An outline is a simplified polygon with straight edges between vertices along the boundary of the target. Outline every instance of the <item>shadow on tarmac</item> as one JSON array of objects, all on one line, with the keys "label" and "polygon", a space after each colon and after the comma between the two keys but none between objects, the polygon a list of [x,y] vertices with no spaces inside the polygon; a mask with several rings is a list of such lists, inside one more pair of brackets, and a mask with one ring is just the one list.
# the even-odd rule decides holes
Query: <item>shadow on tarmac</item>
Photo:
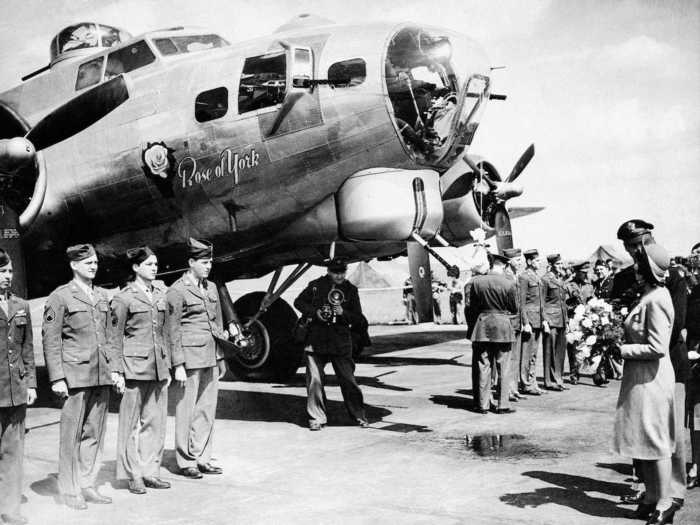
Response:
[{"label": "shadow on tarmac", "polygon": [[413,349],[426,346],[433,346],[449,342],[466,338],[466,329],[458,330],[453,330],[418,332],[414,332],[378,335],[372,336],[372,343],[370,355],[373,355],[409,349]]},{"label": "shadow on tarmac", "polygon": [[[359,386],[363,386],[389,390],[396,391],[413,391],[410,388],[392,385],[382,382],[379,378],[395,373],[394,371],[380,373],[376,376],[354,376]],[[305,387],[305,374],[297,374],[293,380],[281,385],[273,385],[272,388]],[[327,387],[340,387],[335,374],[325,374],[324,385]]]},{"label": "shadow on tarmac", "polygon": [[619,507],[616,502],[603,498],[589,496],[587,492],[600,493],[618,497],[629,492],[628,484],[598,480],[586,477],[575,475],[542,471],[529,471],[521,474],[526,476],[546,482],[557,486],[540,488],[530,492],[505,494],[498,498],[506,504],[522,508],[539,506],[552,503],[568,507],[590,516],[605,518],[628,518],[632,515],[629,510]]},{"label": "shadow on tarmac", "polygon": [[449,359],[433,358],[407,357],[388,357],[371,355],[362,357],[360,362],[380,366],[401,366],[405,365],[428,366],[447,365],[465,367],[471,367],[471,364],[462,363],[455,361],[459,358],[464,356],[461,354]]},{"label": "shadow on tarmac", "polygon": [[[479,411],[474,405],[473,397],[464,397],[448,395],[431,395],[430,401],[436,404],[447,406],[448,408],[464,410],[475,413],[479,413]],[[458,391],[462,393],[467,391]]]}]

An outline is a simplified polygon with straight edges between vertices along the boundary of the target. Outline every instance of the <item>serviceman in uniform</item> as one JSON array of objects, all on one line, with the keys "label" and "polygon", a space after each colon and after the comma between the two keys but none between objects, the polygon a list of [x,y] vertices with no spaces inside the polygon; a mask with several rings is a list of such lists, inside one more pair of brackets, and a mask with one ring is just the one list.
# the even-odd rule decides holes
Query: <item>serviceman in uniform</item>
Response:
[{"label": "serviceman in uniform", "polygon": [[[479,413],[487,413],[492,406],[497,413],[511,413],[516,411],[510,407],[509,396],[510,379],[509,374],[510,351],[515,339],[511,318],[517,313],[516,292],[515,282],[503,274],[508,258],[498,254],[489,254],[491,269],[488,274],[474,277],[470,291],[468,319],[468,336],[472,342],[472,351],[478,355],[478,383],[473,385],[475,408]],[[493,404],[491,392],[492,379],[491,370],[495,366],[501,379],[497,403]]]},{"label": "serviceman in uniform", "polygon": [[32,325],[28,303],[11,292],[13,273],[13,267],[9,256],[5,250],[0,249],[0,522],[17,525],[27,524],[27,519],[20,514],[21,493],[22,489],[26,407],[33,404],[36,399],[36,380],[33,347]]},{"label": "serviceman in uniform", "polygon": [[594,287],[595,291],[595,296],[600,299],[607,301],[610,299],[613,285],[613,277],[607,265],[604,261],[598,259],[595,263],[594,268],[594,272],[597,276],[597,280]]},{"label": "serviceman in uniform", "polygon": [[327,274],[309,283],[294,302],[294,306],[305,316],[312,319],[309,329],[307,347],[305,352],[307,395],[307,410],[310,430],[318,432],[327,422],[324,387],[324,367],[330,361],[336,375],[348,413],[358,425],[365,428],[369,425],[365,413],[362,393],[354,377],[355,365],[352,359],[351,326],[361,321],[362,311],[357,288],[345,278],[348,265],[342,260],[337,258],[329,262]]},{"label": "serviceman in uniform", "polygon": [[[516,337],[511,349],[511,361],[509,365],[509,374],[511,381],[509,396],[510,401],[517,401],[524,397],[519,392],[519,386],[521,358],[521,333],[523,322],[523,311],[518,307],[518,313],[511,317],[511,323]],[[503,255],[508,258],[508,262],[504,270],[504,275],[513,281],[516,286],[516,303],[520,294],[519,289],[519,282],[518,278],[523,270],[525,265],[522,250],[515,248],[503,249]]]},{"label": "serviceman in uniform", "polygon": [[[590,263],[587,261],[573,265],[574,276],[572,280],[567,283],[567,320],[573,318],[575,308],[579,305],[585,305],[590,299],[594,297],[594,289],[589,280],[588,273],[590,269]],[[576,355],[577,351],[575,344],[567,342],[567,353],[569,364],[570,373],[569,377],[570,383],[574,385],[578,383],[579,379],[579,363]]]},{"label": "serviceman in uniform", "polygon": [[524,252],[526,268],[518,278],[519,298],[518,296],[519,309],[522,313],[522,329],[521,333],[522,347],[522,353],[520,369],[520,389],[522,393],[530,395],[541,395],[542,392],[538,386],[536,378],[536,370],[537,354],[540,344],[542,329],[543,310],[542,287],[541,280],[537,272],[540,264],[539,254],[536,249],[531,249]]},{"label": "serviceman in uniform", "polygon": [[196,479],[201,478],[203,474],[221,474],[223,469],[211,463],[214,425],[218,393],[218,381],[227,371],[222,351],[215,338],[227,339],[227,334],[223,328],[222,310],[216,286],[207,279],[212,267],[213,248],[210,243],[189,238],[188,242],[189,270],[168,289],[166,294],[168,306],[167,338],[171,346],[172,365],[176,383],[181,387],[177,396],[175,442],[177,463],[183,476]]},{"label": "serviceman in uniform", "polygon": [[164,339],[164,328],[167,310],[165,295],[167,290],[162,284],[154,282],[158,269],[158,259],[149,247],[138,247],[127,251],[126,256],[133,272],[132,279],[113,299],[111,304],[112,324],[111,344],[115,356],[119,359],[125,380],[125,390],[120,404],[117,448],[116,479],[128,479],[130,493],[145,494],[146,488],[167,489],[171,485],[159,477],[164,444],[167,415],[167,390],[171,380],[170,371],[170,350]]},{"label": "serviceman in uniform", "polygon": [[566,303],[567,292],[564,280],[564,264],[559,254],[548,255],[549,270],[542,278],[543,316],[543,345],[544,379],[545,388],[549,390],[561,391],[567,389],[563,383],[563,372],[566,350],[566,339],[565,335],[567,318]]},{"label": "serviceman in uniform", "polygon": [[73,509],[82,510],[87,508],[86,502],[101,504],[111,503],[111,498],[101,495],[95,486],[100,467],[111,385],[119,391],[123,391],[123,377],[119,374],[120,364],[112,354],[109,339],[111,324],[106,290],[92,285],[99,265],[93,245],[81,244],[66,249],[74,279],[50,293],[45,305],[42,332],[44,354],[52,391],[59,397],[65,399],[61,413],[60,432],[58,485],[65,504]]}]

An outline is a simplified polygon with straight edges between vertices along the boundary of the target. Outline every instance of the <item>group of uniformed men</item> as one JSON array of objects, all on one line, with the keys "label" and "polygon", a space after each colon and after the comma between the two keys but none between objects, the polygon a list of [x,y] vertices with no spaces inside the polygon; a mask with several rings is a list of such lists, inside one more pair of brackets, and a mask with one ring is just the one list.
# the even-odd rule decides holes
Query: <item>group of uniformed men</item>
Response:
[{"label": "group of uniformed men", "polygon": [[[568,389],[563,380],[565,359],[568,354],[571,384],[577,384],[579,376],[579,365],[574,344],[567,344],[566,335],[568,321],[577,305],[585,304],[595,295],[608,298],[613,279],[604,261],[597,261],[595,268],[598,278],[595,288],[589,281],[590,262],[584,262],[573,266],[573,277],[567,280],[563,260],[559,254],[547,255],[548,271],[542,276],[538,273],[541,263],[539,251],[533,248],[524,252],[514,248],[505,250],[500,254],[489,254],[490,271],[486,274],[475,276],[466,286],[467,298],[466,316],[468,327],[468,338],[473,342],[472,365],[472,380],[475,410],[481,412],[511,413],[515,411],[509,403],[530,395],[538,396],[543,393],[536,380],[535,366],[540,342],[543,350],[543,381],[545,390],[560,391]],[[496,377],[498,395],[495,401],[490,391]]]},{"label": "group of uniformed men", "polygon": [[[148,246],[131,249],[125,253],[132,272],[131,279],[110,301],[106,290],[93,285],[99,261],[93,245],[85,244],[69,247],[66,252],[74,278],[48,295],[42,325],[43,349],[52,392],[63,400],[60,422],[58,488],[65,505],[76,510],[87,509],[87,503],[108,504],[112,500],[98,491],[95,485],[100,466],[111,388],[120,393],[116,472],[117,478],[127,480],[130,493],[145,494],[147,488],[166,489],[171,485],[158,476],[164,448],[168,388],[172,376],[177,384],[175,450],[180,475],[196,479],[206,474],[222,474],[222,469],[211,462],[219,379],[227,370],[219,341],[241,334],[237,318],[225,329],[218,289],[207,279],[212,266],[212,246],[208,242],[188,239],[188,270],[168,288],[155,280],[158,269],[158,258]],[[27,302],[10,293],[13,265],[7,253],[0,248],[0,521],[20,525],[28,522],[20,513],[26,406],[33,404],[37,397],[30,311]],[[341,260],[331,260],[326,275],[310,283],[294,304],[311,321],[306,353],[309,429],[320,430],[327,421],[323,388],[325,363],[331,362],[340,384],[348,412],[359,426],[367,427],[362,394],[355,380],[350,327],[362,323],[362,313],[357,288],[345,279],[347,265]]]}]

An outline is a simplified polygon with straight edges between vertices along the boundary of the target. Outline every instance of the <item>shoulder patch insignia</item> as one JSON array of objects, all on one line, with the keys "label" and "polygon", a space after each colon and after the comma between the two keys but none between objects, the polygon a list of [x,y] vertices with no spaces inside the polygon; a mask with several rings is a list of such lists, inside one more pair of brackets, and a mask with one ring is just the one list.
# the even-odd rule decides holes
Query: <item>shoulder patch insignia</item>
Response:
[{"label": "shoulder patch insignia", "polygon": [[52,323],[55,319],[55,313],[52,307],[48,306],[45,310],[44,315],[44,322],[48,323]]}]

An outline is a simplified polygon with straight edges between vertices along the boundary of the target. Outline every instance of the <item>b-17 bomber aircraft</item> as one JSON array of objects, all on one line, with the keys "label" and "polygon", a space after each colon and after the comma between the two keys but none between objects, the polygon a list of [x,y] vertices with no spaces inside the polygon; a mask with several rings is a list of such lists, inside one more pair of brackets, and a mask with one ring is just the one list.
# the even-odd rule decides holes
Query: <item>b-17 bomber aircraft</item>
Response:
[{"label": "b-17 bomber aircraft", "polygon": [[[122,30],[98,23],[80,23],[66,28],[50,41],[51,64],[24,77],[22,84],[0,95],[0,244],[15,260],[16,292],[31,298],[42,297],[70,278],[64,248],[75,243],[93,242],[101,258],[96,284],[118,287],[127,272],[123,256],[127,248],[147,244],[158,254],[162,279],[170,283],[186,268],[185,244],[189,236],[210,240],[215,246],[214,269],[227,319],[234,308],[246,325],[244,344],[227,345],[227,360],[239,378],[288,377],[300,365],[302,349],[291,341],[297,314],[279,297],[311,264],[323,264],[332,254],[353,261],[409,255],[415,291],[425,321],[431,316],[428,253],[436,246],[460,246],[472,241],[469,232],[480,226],[503,248],[511,245],[510,217],[530,213],[540,208],[505,209],[507,200],[523,192],[514,182],[535,152],[530,146],[505,180],[490,162],[467,153],[488,100],[506,97],[492,93],[489,63],[480,48],[466,37],[443,29],[411,24],[339,25],[310,15],[300,15],[268,36],[233,45],[212,32],[179,27],[157,30],[135,37]],[[258,277],[274,271],[269,290],[242,296],[234,305],[223,283],[239,278]],[[297,265],[291,275],[280,283],[283,266]]]}]

